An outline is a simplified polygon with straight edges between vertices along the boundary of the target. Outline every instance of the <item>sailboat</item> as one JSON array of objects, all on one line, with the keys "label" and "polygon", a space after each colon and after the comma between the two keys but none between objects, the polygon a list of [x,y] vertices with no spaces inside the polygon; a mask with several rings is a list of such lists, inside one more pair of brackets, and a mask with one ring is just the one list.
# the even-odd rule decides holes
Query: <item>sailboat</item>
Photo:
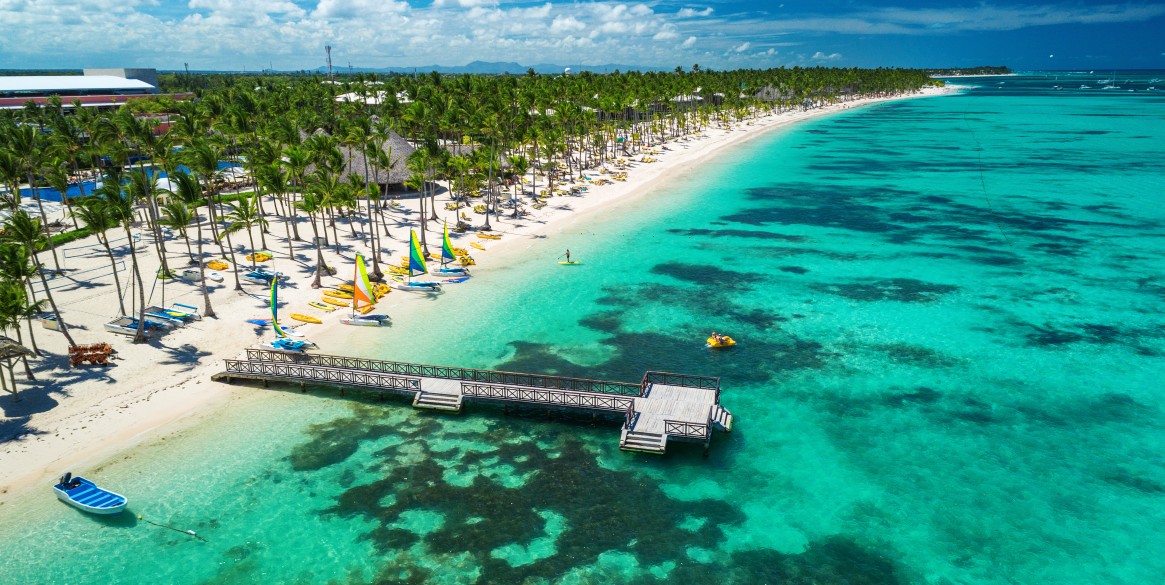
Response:
[{"label": "sailboat", "polygon": [[373,288],[368,278],[365,264],[362,256],[357,253],[351,303],[352,309],[350,316],[341,318],[341,322],[347,325],[379,327],[387,320],[387,315],[357,315],[358,312],[365,313],[370,310],[377,299]]},{"label": "sailboat", "polygon": [[260,348],[289,353],[303,353],[309,349],[314,349],[318,347],[315,343],[301,339],[291,339],[286,331],[279,326],[277,315],[277,291],[278,279],[272,279],[270,293],[270,302],[272,313],[272,319],[271,324],[276,334],[276,339],[260,344]]},{"label": "sailboat", "polygon": [[464,267],[451,267],[447,265],[457,259],[450,241],[448,233],[447,222],[445,222],[444,228],[442,248],[441,267],[435,269],[430,273],[436,276],[451,277],[464,277],[469,275],[468,269]]},{"label": "sailboat", "polygon": [[400,290],[412,291],[433,292],[439,289],[440,283],[432,281],[412,281],[412,277],[421,274],[425,274],[428,272],[423,253],[414,230],[410,230],[411,238],[409,256],[408,280],[405,282],[397,282],[394,287]]}]

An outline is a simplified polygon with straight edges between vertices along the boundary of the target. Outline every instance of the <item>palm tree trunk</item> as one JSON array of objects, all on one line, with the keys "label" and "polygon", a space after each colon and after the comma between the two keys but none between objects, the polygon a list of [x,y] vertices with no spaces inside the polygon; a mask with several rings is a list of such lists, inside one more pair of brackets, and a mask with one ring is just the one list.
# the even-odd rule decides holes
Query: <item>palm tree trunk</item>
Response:
[{"label": "palm tree trunk", "polygon": [[203,313],[205,317],[212,318],[216,316],[211,304],[208,287],[206,282],[205,267],[203,260],[204,259],[202,230],[200,218],[198,220],[197,229],[198,257],[201,291],[204,298],[204,309]]},{"label": "palm tree trunk", "polygon": [[34,263],[38,267],[37,273],[40,277],[40,279],[45,290],[45,294],[55,316],[61,331],[70,346],[76,345],[68,330],[67,326],[63,320],[47,283],[47,280],[44,275],[44,271],[40,269],[41,265],[37,259],[35,253],[32,255]]},{"label": "palm tree trunk", "polygon": [[111,267],[115,284],[121,315],[125,315],[124,301],[118,273],[117,265],[107,238],[100,233],[96,234],[100,243],[101,242],[107,253],[107,255],[111,263]]},{"label": "palm tree trunk", "polygon": [[313,288],[318,288],[322,285],[321,278],[321,274],[325,267],[320,240],[318,234],[318,230],[313,216],[309,213],[309,220],[312,225],[317,255],[317,266],[313,283]]},{"label": "palm tree trunk", "polygon": [[[39,194],[39,189],[35,183],[34,178],[30,172],[29,177],[29,185],[33,192],[33,196],[37,202],[43,226],[47,230],[49,226],[49,222],[45,211],[43,207],[43,203]],[[61,271],[59,259],[57,255],[51,233],[46,233],[46,238],[48,246],[54,260],[55,272],[59,273]],[[64,193],[61,198],[65,198]]]},{"label": "palm tree trunk", "polygon": [[[21,360],[24,366],[28,380],[35,380],[35,377],[29,364],[26,355],[22,355]],[[40,353],[36,346],[35,340],[33,336],[32,322],[31,318],[27,320],[30,334],[30,339],[33,350],[35,352],[39,355]],[[23,340],[18,323],[14,328],[15,328],[17,336],[17,342],[23,346]],[[14,374],[12,378],[13,387],[16,388]],[[11,362],[9,362],[10,374],[12,367]]]},{"label": "palm tree trunk", "polygon": [[227,242],[227,248],[229,251],[229,256],[235,283],[235,290],[239,291],[243,290],[240,281],[238,272],[238,265],[236,261],[235,251],[231,239],[231,234],[230,230],[224,230],[223,234]]},{"label": "palm tree trunk", "polygon": [[145,323],[146,303],[144,285],[140,271],[136,254],[136,247],[132,245],[132,237],[128,223],[125,228],[127,239],[130,239],[131,262],[133,274],[137,282],[139,304],[138,311],[138,326],[132,341],[135,344],[145,342]]}]

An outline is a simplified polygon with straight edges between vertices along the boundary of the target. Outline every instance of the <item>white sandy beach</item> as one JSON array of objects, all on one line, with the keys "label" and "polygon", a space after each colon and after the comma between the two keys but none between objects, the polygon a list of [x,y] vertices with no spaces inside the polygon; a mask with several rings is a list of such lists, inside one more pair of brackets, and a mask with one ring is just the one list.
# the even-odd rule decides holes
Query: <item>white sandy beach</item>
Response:
[{"label": "white sandy beach", "polygon": [[[214,416],[223,407],[255,390],[211,382],[211,375],[221,370],[222,362],[271,335],[269,328],[262,333],[244,320],[270,317],[266,287],[244,282],[244,293],[235,292],[232,274],[224,272],[224,282],[213,284],[211,296],[217,318],[199,321],[144,344],[133,345],[128,338],[104,331],[103,325],[119,312],[107,256],[93,237],[67,244],[68,257],[60,250],[63,269],[77,281],[53,286],[53,293],[77,344],[111,342],[118,354],[113,366],[69,367],[63,335],[35,326],[38,345],[52,355],[35,361],[36,382],[26,381],[21,367],[16,368],[21,400],[0,395],[0,505],[18,493],[41,486],[66,471],[82,472],[145,441],[156,439]],[[464,237],[454,245],[465,247],[478,240],[487,250],[469,249],[477,262],[474,272],[498,271],[513,261],[533,236],[552,237],[565,227],[638,198],[655,196],[666,191],[669,179],[682,169],[695,168],[711,157],[777,128],[886,99],[865,99],[808,111],[762,117],[728,129],[710,127],[702,135],[657,146],[654,163],[642,163],[643,154],[629,160],[627,180],[589,187],[581,196],[556,196],[542,209],[516,220],[503,214],[491,220],[498,242]],[[306,241],[296,243],[297,262],[287,259],[283,225],[272,223],[265,247],[277,256],[265,265],[291,276],[278,294],[293,310],[302,311],[321,294],[311,286],[315,254]],[[341,271],[334,277],[324,277],[325,286],[351,280],[352,252],[371,253],[360,238],[351,238],[347,225],[339,227],[344,254],[325,251],[328,264]],[[352,331],[338,322],[342,310],[321,316],[324,325],[305,325],[300,329],[330,354]],[[165,285],[165,303],[177,302],[203,307],[201,292],[193,283],[173,282]],[[409,226],[392,227],[393,242],[385,241],[382,262],[405,255]],[[382,305],[399,314],[421,300],[412,293],[394,290]],[[177,235],[166,242],[172,268],[182,268],[187,260],[185,243]],[[154,275],[159,264],[151,246],[141,244],[138,249],[143,275]],[[400,200],[412,213],[391,212],[393,219],[418,220],[416,197]],[[430,223],[429,250],[439,249],[440,223]],[[950,86],[892,99],[940,95],[958,91]],[[455,223],[454,212],[443,210],[447,195],[438,198],[438,215]],[[232,236],[237,250],[249,245],[245,233]],[[157,284],[149,304],[162,304],[162,284]],[[130,270],[121,271],[123,288],[129,282]],[[470,213],[474,225],[482,224],[483,216]],[[302,222],[301,235],[310,236],[311,227]],[[46,251],[40,260],[51,268],[52,260]],[[90,284],[86,275],[98,276]],[[540,191],[546,179],[539,178]]]}]

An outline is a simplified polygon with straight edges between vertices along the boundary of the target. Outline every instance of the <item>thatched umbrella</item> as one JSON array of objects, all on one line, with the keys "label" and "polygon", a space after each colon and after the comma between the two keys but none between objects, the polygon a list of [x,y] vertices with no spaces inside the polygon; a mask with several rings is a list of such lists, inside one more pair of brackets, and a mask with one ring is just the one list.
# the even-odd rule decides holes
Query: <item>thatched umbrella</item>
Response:
[{"label": "thatched umbrella", "polygon": [[[10,338],[5,336],[0,336],[0,360],[8,371],[8,380],[0,373],[0,386],[6,391],[14,395],[17,393],[17,387],[14,375],[14,370],[15,362],[23,358],[32,357],[36,357],[36,353]],[[11,381],[11,389],[8,385],[9,380]]]}]

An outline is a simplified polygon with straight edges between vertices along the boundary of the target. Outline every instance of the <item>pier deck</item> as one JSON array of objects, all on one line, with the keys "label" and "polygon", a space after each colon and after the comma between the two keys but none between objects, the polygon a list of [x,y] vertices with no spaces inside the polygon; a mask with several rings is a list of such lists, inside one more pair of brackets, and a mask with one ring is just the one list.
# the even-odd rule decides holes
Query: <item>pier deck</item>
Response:
[{"label": "pier deck", "polygon": [[647,371],[640,383],[620,382],[442,366],[317,354],[296,354],[248,348],[246,360],[225,360],[225,369],[211,378],[229,383],[238,380],[332,385],[412,396],[414,407],[459,412],[465,401],[481,401],[624,416],[620,441],[620,449],[663,454],[669,440],[701,442],[708,448],[714,430],[731,431],[732,415],[720,405],[719,378]]}]

